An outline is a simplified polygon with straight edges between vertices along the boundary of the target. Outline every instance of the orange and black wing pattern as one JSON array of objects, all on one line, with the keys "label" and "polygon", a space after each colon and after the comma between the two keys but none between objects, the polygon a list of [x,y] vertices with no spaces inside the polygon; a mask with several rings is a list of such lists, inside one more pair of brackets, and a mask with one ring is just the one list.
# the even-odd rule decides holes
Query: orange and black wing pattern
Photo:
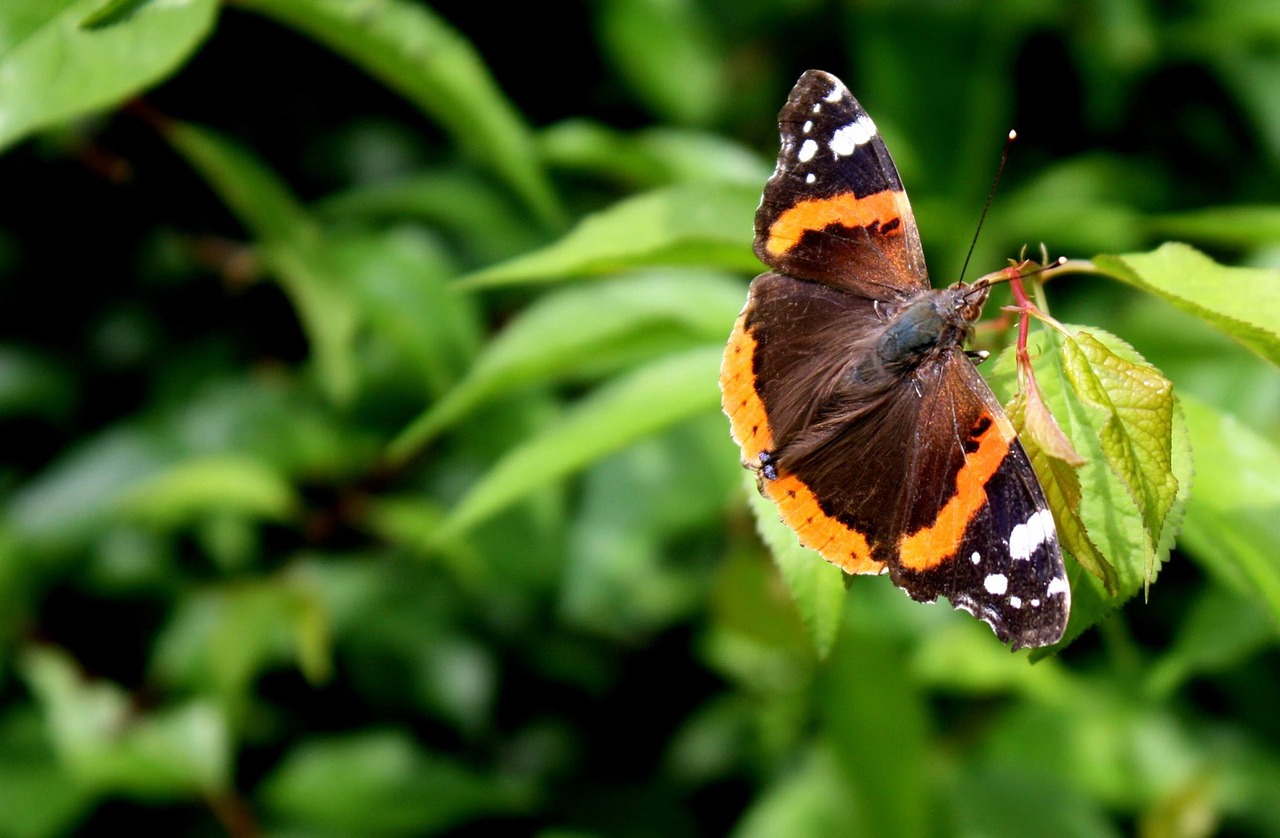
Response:
[{"label": "orange and black wing pattern", "polygon": [[1049,645],[1062,637],[1069,613],[1070,595],[1054,524],[1035,474],[1002,408],[962,349],[988,291],[984,285],[931,289],[914,219],[894,164],[872,121],[840,81],[825,72],[804,73],[779,116],[781,151],[756,216],[756,253],[772,270],[756,278],[729,340],[721,370],[722,403],[746,464],[800,541],[849,573],[884,573],[916,600],[932,601],[941,596],[988,623],[1013,648]]}]

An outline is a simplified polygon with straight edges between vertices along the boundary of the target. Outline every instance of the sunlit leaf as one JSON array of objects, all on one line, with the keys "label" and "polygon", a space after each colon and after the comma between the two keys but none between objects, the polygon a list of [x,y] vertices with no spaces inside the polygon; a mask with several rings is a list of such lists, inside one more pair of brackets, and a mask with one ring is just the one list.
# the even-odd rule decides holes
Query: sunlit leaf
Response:
[{"label": "sunlit leaf", "polygon": [[1119,478],[1138,506],[1149,541],[1147,582],[1155,576],[1155,548],[1160,541],[1180,486],[1173,472],[1173,427],[1174,406],[1171,383],[1148,364],[1127,360],[1085,330],[1078,330],[1073,335],[1061,337],[1063,371],[1081,405],[1091,414],[1092,423],[1099,434],[1103,455],[1114,474]]},{"label": "sunlit leaf", "polygon": [[446,539],[497,513],[546,484],[574,472],[633,441],[701,412],[714,409],[720,398],[715,382],[722,349],[716,345],[661,359],[605,385],[568,411],[546,430],[505,454],[477,485],[472,487],[451,513],[439,536]]},{"label": "sunlit leaf", "polygon": [[752,218],[759,199],[759,187],[722,184],[676,185],[632,197],[585,218],[562,238],[544,248],[468,275],[463,282],[472,287],[551,282],[657,264],[697,265],[756,272],[760,266],[750,249]]},{"label": "sunlit leaf", "polygon": [[1222,266],[1188,245],[1169,243],[1152,252],[1096,257],[1093,262],[1105,273],[1142,289],[1159,295],[1181,308],[1199,316],[1274,364],[1280,365],[1280,291],[1280,271]]},{"label": "sunlit leaf", "polygon": [[231,741],[223,718],[208,702],[200,700],[140,715],[135,712],[130,696],[113,683],[89,681],[66,655],[53,649],[31,649],[21,661],[24,677],[43,708],[51,737],[62,761],[78,782],[100,791],[148,796],[190,796],[219,793],[228,786],[231,767]]},{"label": "sunlit leaf", "polygon": [[272,520],[285,520],[300,508],[300,499],[279,473],[254,460],[241,457],[214,457],[180,462],[131,486],[117,501],[117,511],[129,517],[164,526],[177,526],[204,514],[231,511],[258,516]]},{"label": "sunlit leaf", "polygon": [[123,20],[101,29],[85,28],[80,25],[103,5],[103,0],[56,1],[52,2],[8,2],[0,4],[0,149],[41,128],[115,106],[175,71],[208,34],[220,5],[214,0],[188,0],[148,4]]},{"label": "sunlit leaf", "polygon": [[1196,491],[1187,507],[1182,539],[1187,551],[1238,594],[1263,601],[1275,621],[1280,625],[1280,555],[1275,548],[1280,542],[1280,485],[1275,478],[1280,472],[1280,447],[1228,415],[1203,402],[1183,396],[1183,403],[1196,453]]},{"label": "sunlit leaf", "polygon": [[741,306],[744,292],[739,282],[717,274],[668,272],[646,274],[602,284],[572,287],[547,294],[518,315],[485,349],[462,382],[420,415],[389,447],[390,458],[400,461],[486,400],[515,388],[529,388],[589,369],[607,369],[609,358],[623,360],[642,356],[647,347],[661,351],[721,337]]}]

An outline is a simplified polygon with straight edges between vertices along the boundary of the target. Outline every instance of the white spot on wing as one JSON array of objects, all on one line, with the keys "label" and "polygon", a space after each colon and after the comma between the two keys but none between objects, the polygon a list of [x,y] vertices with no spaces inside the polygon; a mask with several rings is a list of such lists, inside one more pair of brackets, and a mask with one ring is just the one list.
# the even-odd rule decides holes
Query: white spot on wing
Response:
[{"label": "white spot on wing", "polygon": [[981,562],[981,558],[980,554],[975,550],[970,556],[970,560],[973,564],[977,565]]},{"label": "white spot on wing", "polygon": [[841,86],[837,84],[831,89],[825,97],[825,101],[833,103],[837,102],[841,99],[842,93]]},{"label": "white spot on wing", "polygon": [[1035,513],[1023,524],[1016,525],[1010,534],[1008,542],[1010,557],[1015,560],[1028,560],[1039,547],[1056,536],[1052,515],[1047,508],[1042,508]]},{"label": "white spot on wing", "polygon": [[1066,580],[1062,577],[1056,577],[1049,582],[1046,594],[1048,596],[1052,596],[1059,593],[1066,593],[1069,589]]},{"label": "white spot on wing", "polygon": [[1001,595],[1006,592],[1008,585],[1008,578],[1002,574],[990,574],[984,580],[984,586],[987,591],[994,595]]},{"label": "white spot on wing", "polygon": [[860,115],[855,121],[840,128],[835,132],[829,144],[831,151],[838,156],[849,156],[860,146],[866,143],[875,135],[876,131],[874,124],[867,115]]},{"label": "white spot on wing", "polygon": [[807,162],[814,157],[818,149],[817,143],[811,139],[806,139],[801,146],[796,158],[802,162]]},{"label": "white spot on wing", "polygon": [[812,120],[806,120],[802,127],[802,131],[806,134],[810,132],[813,126]]},{"label": "white spot on wing", "polygon": [[1008,599],[1009,605],[1016,610],[1021,608],[1022,604],[1021,598],[1017,596],[1010,596]]},{"label": "white spot on wing", "polygon": [[1030,600],[1030,604],[1034,607],[1038,608],[1041,604],[1041,600],[1038,598],[1034,598]]},{"label": "white spot on wing", "polygon": [[816,181],[816,176],[812,173],[808,173],[805,179],[806,183],[811,184]]}]

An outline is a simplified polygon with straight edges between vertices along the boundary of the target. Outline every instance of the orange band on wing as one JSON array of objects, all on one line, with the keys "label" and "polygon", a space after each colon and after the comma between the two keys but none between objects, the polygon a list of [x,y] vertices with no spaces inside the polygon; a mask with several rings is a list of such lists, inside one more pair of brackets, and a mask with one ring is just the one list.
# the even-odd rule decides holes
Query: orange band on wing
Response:
[{"label": "orange band on wing", "polygon": [[[764,492],[777,504],[782,519],[797,533],[802,544],[820,553],[824,558],[849,573],[872,574],[883,572],[884,565],[870,558],[871,551],[865,536],[824,513],[811,490],[792,474],[784,474],[773,480],[763,479]],[[733,438],[741,447],[744,459],[748,464],[759,464],[760,453],[772,450],[774,444],[764,405],[756,388],[753,361],[757,345],[754,336],[745,329],[745,312],[736,323],[725,352],[721,369],[722,407],[730,419]]]},{"label": "orange band on wing", "polygon": [[823,558],[851,574],[877,574],[883,572],[885,564],[872,560],[869,543],[864,535],[825,513],[810,489],[793,474],[785,474],[772,481],[764,481],[765,493],[778,505],[783,521],[797,533],[802,544],[820,553]]},{"label": "orange band on wing", "polygon": [[901,539],[899,547],[899,563],[908,570],[923,571],[934,567],[956,554],[970,521],[987,501],[985,486],[1003,463],[1016,433],[1006,416],[987,413],[982,414],[993,421],[976,440],[977,450],[967,455],[964,463],[956,474],[956,491],[939,513],[933,524]]},{"label": "orange band on wing", "polygon": [[[796,246],[806,231],[819,231],[834,223],[849,228],[870,227],[877,224],[882,228],[895,221],[900,221],[905,211],[906,198],[902,191],[886,190],[860,198],[850,191],[830,198],[801,201],[779,215],[770,226],[766,249],[772,256],[780,256]],[[902,229],[900,225],[889,234],[901,235]]]},{"label": "orange band on wing", "polygon": [[756,344],[754,336],[745,329],[745,311],[736,322],[723,357],[720,380],[723,409],[730,419],[733,438],[740,445],[746,462],[757,463],[761,453],[773,449],[773,440],[764,405],[758,396],[753,366]]}]

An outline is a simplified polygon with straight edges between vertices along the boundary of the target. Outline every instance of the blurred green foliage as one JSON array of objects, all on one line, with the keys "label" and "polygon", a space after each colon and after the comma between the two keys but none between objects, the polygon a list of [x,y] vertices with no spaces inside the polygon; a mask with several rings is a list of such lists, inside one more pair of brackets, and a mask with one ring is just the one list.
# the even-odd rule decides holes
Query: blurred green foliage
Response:
[{"label": "blurred green foliage", "polygon": [[[421,4],[408,0],[12,0],[0,6],[0,413],[0,837],[137,832],[204,835],[925,836],[1279,835],[1280,397],[1275,313],[1280,306],[1280,6],[1269,0],[819,4],[675,0],[604,0],[591,4]],[[1171,379],[1197,473],[1178,544],[1153,587],[1058,654],[1031,666],[968,616],[912,603],[881,578],[851,581],[767,528],[759,538],[715,384],[719,353],[752,275],[751,215],[776,149],[775,115],[795,78],[810,66],[838,73],[874,115],[908,184],[937,282],[956,278],[1006,129],[1021,135],[972,263],[990,271],[1025,245],[1096,260],[1113,277],[1064,276],[1046,289],[1057,319],[1117,335]],[[1167,237],[1192,243],[1235,271],[1184,248],[1154,250]],[[1113,605],[1097,593],[1090,623]],[[991,374],[1011,385],[1007,356]]]}]

